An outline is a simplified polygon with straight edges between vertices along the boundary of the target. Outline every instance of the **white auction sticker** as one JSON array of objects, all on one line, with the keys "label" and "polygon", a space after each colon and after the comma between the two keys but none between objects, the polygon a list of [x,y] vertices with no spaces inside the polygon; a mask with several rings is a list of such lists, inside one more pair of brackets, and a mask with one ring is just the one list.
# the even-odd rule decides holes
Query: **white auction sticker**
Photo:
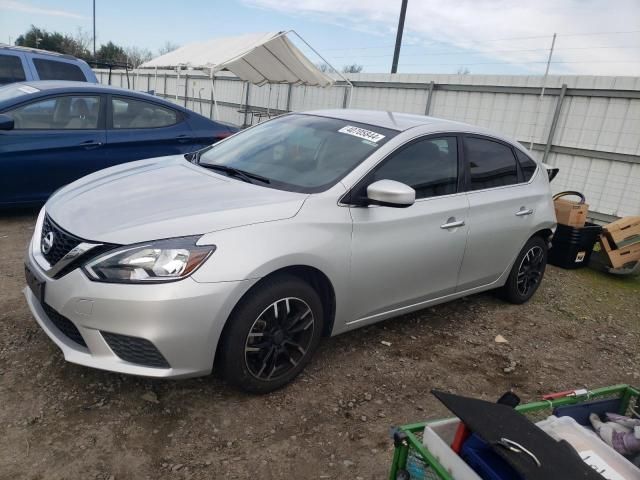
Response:
[{"label": "white auction sticker", "polygon": [[377,143],[385,137],[384,135],[368,130],[358,127],[348,125],[338,130],[338,132],[347,134]]},{"label": "white auction sticker", "polygon": [[625,480],[624,477],[615,470],[601,457],[592,450],[588,450],[579,452],[583,461],[597,472],[603,477],[608,480]]},{"label": "white auction sticker", "polygon": [[39,92],[39,90],[33,87],[26,85],[17,88],[21,91],[28,94]]}]

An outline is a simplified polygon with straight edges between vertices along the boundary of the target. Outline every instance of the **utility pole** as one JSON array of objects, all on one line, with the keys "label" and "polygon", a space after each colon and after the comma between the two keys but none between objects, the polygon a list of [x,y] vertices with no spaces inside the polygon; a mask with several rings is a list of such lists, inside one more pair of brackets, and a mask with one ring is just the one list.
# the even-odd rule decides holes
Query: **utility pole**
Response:
[{"label": "utility pole", "polygon": [[93,0],[93,56],[94,62],[96,59],[96,30],[95,9],[95,0]]},{"label": "utility pole", "polygon": [[391,73],[397,73],[397,69],[402,39],[406,12],[408,0],[402,0],[401,8],[398,26],[395,46],[393,60],[392,64]]},{"label": "utility pole", "polygon": [[[537,107],[535,121],[537,122],[543,98],[545,91],[548,74],[556,40],[557,35],[555,32],[553,35],[545,72],[543,78],[541,91]],[[530,143],[529,150],[532,151],[533,147],[533,128],[530,135]]]}]

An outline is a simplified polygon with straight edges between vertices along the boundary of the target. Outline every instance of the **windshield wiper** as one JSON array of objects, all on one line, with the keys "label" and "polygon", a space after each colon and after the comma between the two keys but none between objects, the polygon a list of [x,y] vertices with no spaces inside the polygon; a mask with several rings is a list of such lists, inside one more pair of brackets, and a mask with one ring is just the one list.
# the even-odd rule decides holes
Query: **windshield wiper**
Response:
[{"label": "windshield wiper", "polygon": [[263,183],[267,184],[271,183],[269,179],[263,176],[225,165],[215,164],[211,164],[197,163],[202,167],[223,172],[227,174],[238,178],[248,183],[254,183],[253,180],[257,180]]}]

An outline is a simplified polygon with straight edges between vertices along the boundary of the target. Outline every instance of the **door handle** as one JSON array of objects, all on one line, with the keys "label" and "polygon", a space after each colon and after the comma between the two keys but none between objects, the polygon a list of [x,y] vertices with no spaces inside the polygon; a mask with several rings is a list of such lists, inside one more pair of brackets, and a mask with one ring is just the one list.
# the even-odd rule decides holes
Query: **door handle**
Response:
[{"label": "door handle", "polygon": [[517,216],[525,216],[530,215],[534,213],[534,210],[532,209],[527,209],[524,207],[522,207],[519,211],[514,214]]},{"label": "door handle", "polygon": [[84,148],[87,149],[91,149],[99,147],[103,145],[103,143],[101,142],[93,141],[89,140],[89,141],[82,142],[80,145]]},{"label": "door handle", "polygon": [[465,225],[465,221],[463,220],[457,221],[454,217],[450,217],[445,224],[441,225],[440,228],[443,229],[450,229],[460,227]]},{"label": "door handle", "polygon": [[185,135],[181,135],[175,138],[179,143],[186,143],[190,141],[191,139],[192,138]]}]

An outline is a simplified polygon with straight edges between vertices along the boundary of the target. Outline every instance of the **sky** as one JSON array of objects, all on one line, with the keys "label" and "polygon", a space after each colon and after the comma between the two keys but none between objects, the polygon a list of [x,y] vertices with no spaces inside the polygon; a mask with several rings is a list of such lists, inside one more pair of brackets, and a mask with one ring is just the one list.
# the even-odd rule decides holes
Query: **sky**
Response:
[{"label": "sky", "polygon": [[[544,74],[553,34],[557,33],[549,74],[640,75],[640,0],[539,0],[526,2],[518,0],[409,0],[398,73],[455,73],[462,69],[479,74]],[[190,0],[181,2],[162,0],[96,0],[96,17],[97,45],[110,41],[125,46],[143,47],[155,52],[167,41],[181,45],[196,41],[255,32],[295,30],[337,68],[356,63],[363,66],[365,72],[390,72],[401,0]],[[46,30],[74,34],[80,29],[92,33],[92,0],[0,0],[0,43],[12,42],[33,24]],[[322,61],[306,50],[313,62]]]}]

